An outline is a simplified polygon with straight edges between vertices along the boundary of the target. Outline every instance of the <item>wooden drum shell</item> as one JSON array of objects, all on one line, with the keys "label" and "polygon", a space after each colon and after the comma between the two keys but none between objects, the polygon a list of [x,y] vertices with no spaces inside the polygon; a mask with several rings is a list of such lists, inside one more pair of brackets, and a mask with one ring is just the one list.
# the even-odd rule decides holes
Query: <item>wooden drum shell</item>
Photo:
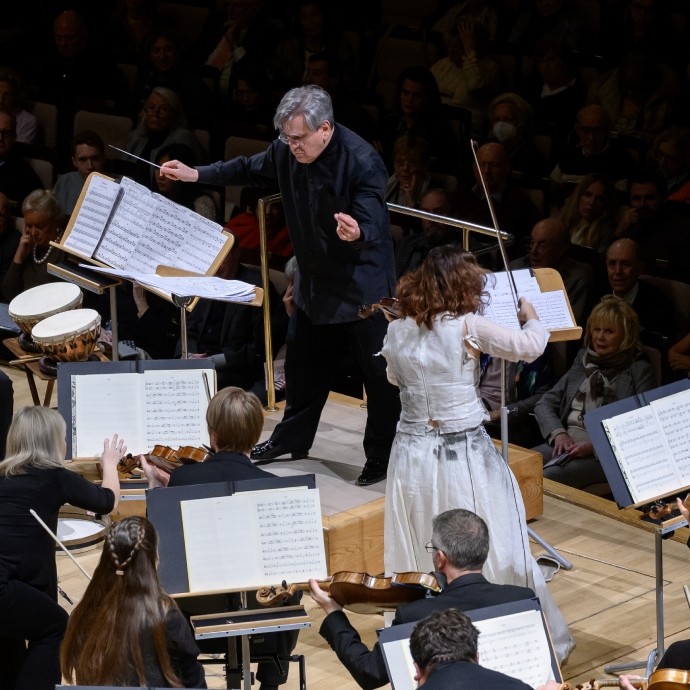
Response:
[{"label": "wooden drum shell", "polygon": [[[33,340],[46,357],[58,362],[77,362],[86,361],[94,351],[97,346],[101,328],[101,319],[99,314],[93,310],[77,310],[81,311],[93,311],[94,316],[88,324],[79,330],[68,332],[62,334],[56,333],[52,335],[33,334]],[[57,322],[63,314],[60,314],[50,318]],[[42,328],[46,326],[46,322],[52,323],[46,319],[42,324]]]}]

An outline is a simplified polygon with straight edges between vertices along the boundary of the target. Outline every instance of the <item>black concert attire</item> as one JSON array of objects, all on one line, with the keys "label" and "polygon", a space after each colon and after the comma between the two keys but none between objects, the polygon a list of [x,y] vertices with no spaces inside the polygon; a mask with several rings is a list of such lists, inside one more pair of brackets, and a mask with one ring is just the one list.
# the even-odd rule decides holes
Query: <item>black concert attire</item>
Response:
[{"label": "black concert attire", "polygon": [[[426,598],[398,607],[392,625],[414,622],[420,620],[432,612],[454,608],[464,612],[500,604],[534,598],[535,594],[532,589],[511,585],[500,585],[492,584],[479,573],[462,575],[448,584],[438,596]],[[369,690],[380,687],[390,682],[379,642],[377,642],[371,651],[363,644],[357,630],[351,625],[344,611],[335,611],[326,616],[320,629],[320,633],[334,650],[337,656],[361,688]],[[478,685],[468,687],[486,688],[490,686]]]},{"label": "black concert attire", "polygon": [[[363,321],[357,316],[361,305],[379,302],[381,297],[393,295],[395,282],[392,240],[385,196],[388,175],[379,154],[360,137],[336,123],[331,140],[318,158],[310,164],[299,163],[286,145],[277,139],[265,152],[249,158],[240,157],[199,169],[199,182],[226,185],[279,186],[286,219],[299,270],[293,291],[295,304],[288,329],[285,373],[287,402],[283,420],[272,433],[271,441],[286,452],[307,451],[313,443],[321,413],[337,369],[336,363],[350,344],[364,375],[364,383],[368,398],[368,416],[364,439],[365,457],[387,463],[400,411],[398,392],[387,380],[385,359],[375,356],[381,349],[388,324],[381,313]],[[359,223],[361,238],[354,242],[343,241],[337,236],[334,214],[339,212],[350,214]]]},{"label": "black concert attire", "polygon": [[475,663],[463,661],[456,661],[438,665],[431,670],[423,686],[427,690],[475,690],[479,688],[483,690],[527,690],[530,686],[519,680],[496,671],[491,670]]},{"label": "black concert attire", "polygon": [[7,436],[11,425],[13,414],[14,396],[13,385],[12,381],[8,375],[0,370],[0,461],[5,458]]},{"label": "black concert attire", "polygon": [[[202,463],[193,463],[176,468],[170,475],[169,487],[175,487],[209,483],[230,482],[238,480],[266,478],[276,476],[253,465],[248,456],[235,452],[219,451]],[[239,595],[229,594],[203,597],[186,597],[178,601],[185,614],[192,615],[225,611],[235,611],[239,609]],[[253,656],[275,654],[282,656],[291,655],[296,644],[299,630],[287,632],[268,634],[250,640],[250,650]],[[288,675],[288,662],[282,662],[282,673],[272,661],[259,663],[256,679],[265,686],[275,686],[286,683]],[[203,653],[223,654],[227,652],[228,646],[227,639],[223,638],[215,640],[207,640],[200,643]],[[301,599],[301,591],[288,601],[287,605],[298,604]],[[261,608],[250,594],[247,598],[249,608]]]},{"label": "black concert attire", "polygon": [[57,573],[54,541],[28,510],[33,509],[53,531],[57,531],[58,513],[61,506],[67,503],[100,514],[110,514],[115,503],[112,490],[95,485],[66,468],[40,469],[29,467],[22,475],[0,476],[0,616],[0,690],[52,690],[61,680],[59,653],[69,614],[57,604]]}]

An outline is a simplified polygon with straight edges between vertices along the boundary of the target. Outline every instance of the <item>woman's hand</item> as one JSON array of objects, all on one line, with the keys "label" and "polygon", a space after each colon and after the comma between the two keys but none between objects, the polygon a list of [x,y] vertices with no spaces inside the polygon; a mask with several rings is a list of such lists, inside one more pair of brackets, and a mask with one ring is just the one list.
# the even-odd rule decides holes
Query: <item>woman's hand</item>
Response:
[{"label": "woman's hand", "polygon": [[523,297],[518,300],[519,310],[517,316],[518,316],[518,320],[521,324],[531,319],[540,320],[533,305],[526,299]]},{"label": "woman's hand", "polygon": [[24,227],[21,234],[21,238],[14,257],[13,262],[17,264],[23,264],[25,260],[29,257],[35,245],[35,244],[27,232],[25,227]]},{"label": "woman's hand", "polygon": [[475,40],[473,26],[473,22],[460,22],[458,25],[458,30],[463,46],[464,54],[468,55],[475,52]]},{"label": "woman's hand", "polygon": [[117,471],[117,464],[126,452],[127,448],[122,439],[120,439],[118,444],[118,436],[116,433],[110,442],[107,438],[104,441],[104,449],[100,459],[103,470],[110,469]]},{"label": "woman's hand", "polygon": [[567,452],[573,458],[583,458],[588,457],[594,454],[594,448],[592,442],[581,442],[579,443],[574,443]]},{"label": "woman's hand", "polygon": [[138,284],[134,284],[133,289],[133,298],[138,311],[137,316],[140,319],[149,308],[146,295],[146,291],[143,286]]},{"label": "woman's hand", "polygon": [[309,580],[311,598],[328,614],[333,613],[331,612],[342,610],[342,607],[336,601],[332,599],[328,593],[320,588],[317,580],[313,579]]},{"label": "woman's hand", "polygon": [[677,371],[690,371],[690,356],[671,351],[670,350],[668,354],[668,361],[670,366],[672,370]]},{"label": "woman's hand", "polygon": [[148,482],[150,488],[156,488],[167,487],[170,479],[170,475],[146,460],[145,455],[139,455],[138,459]]},{"label": "woman's hand", "polygon": [[417,205],[418,187],[418,177],[417,173],[412,173],[406,181],[400,183],[401,188],[405,197],[405,205],[411,208],[415,208]]},{"label": "woman's hand", "polygon": [[179,180],[185,182],[196,182],[199,176],[199,174],[197,170],[186,165],[177,160],[174,160],[163,163],[159,172],[166,177],[173,180]]},{"label": "woman's hand", "polygon": [[560,433],[554,438],[552,457],[556,458],[564,453],[569,452],[570,450],[575,444],[572,438],[566,433]]},{"label": "woman's hand", "polygon": [[293,311],[294,307],[294,300],[293,293],[294,281],[291,281],[288,285],[286,291],[283,296],[282,301],[286,310],[288,316],[290,317]]},{"label": "woman's hand", "polygon": [[623,675],[619,677],[619,688],[622,690],[636,690],[635,686],[633,686],[630,680],[635,680],[637,681],[642,680],[639,676],[633,676]]},{"label": "woman's hand", "polygon": [[[684,519],[690,523],[690,512],[683,501],[679,498],[676,498],[677,502],[678,508],[680,512]],[[686,497],[686,501],[689,499]]]}]

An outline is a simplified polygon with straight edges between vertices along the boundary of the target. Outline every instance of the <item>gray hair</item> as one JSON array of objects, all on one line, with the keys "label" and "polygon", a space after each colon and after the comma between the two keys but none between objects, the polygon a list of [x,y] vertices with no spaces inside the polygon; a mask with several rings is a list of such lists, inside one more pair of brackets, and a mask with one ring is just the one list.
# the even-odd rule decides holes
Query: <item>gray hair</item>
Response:
[{"label": "gray hair", "polygon": [[461,570],[481,570],[488,556],[489,550],[489,534],[487,526],[483,519],[474,513],[464,509],[453,509],[439,514],[433,519],[432,538],[432,543],[436,549],[443,552],[452,566]]},{"label": "gray hair", "polygon": [[283,133],[284,124],[299,115],[303,115],[308,127],[312,132],[317,130],[324,122],[328,121],[332,128],[335,124],[331,96],[323,89],[315,84],[301,87],[294,88],[287,92],[280,102],[273,120],[275,128]]},{"label": "gray hair", "polygon": [[510,92],[506,92],[493,99],[489,106],[488,113],[490,121],[493,117],[494,110],[497,106],[504,103],[508,103],[512,105],[517,109],[519,121],[525,125],[525,130],[524,135],[529,135],[532,130],[534,122],[534,111],[530,104],[522,97],[515,93]]},{"label": "gray hair", "polygon": [[64,419],[56,410],[40,406],[25,406],[15,413],[7,436],[6,457],[0,464],[0,475],[9,476],[25,473],[27,467],[50,469],[64,467],[61,446],[65,438],[66,426]]},{"label": "gray hair", "polygon": [[35,212],[45,214],[52,222],[59,222],[62,212],[59,203],[53,194],[47,190],[38,189],[31,192],[24,200],[22,204],[22,213]]},{"label": "gray hair", "polygon": [[181,127],[187,128],[187,121],[185,112],[181,102],[177,94],[171,89],[164,87],[154,87],[148,97],[140,114],[140,119],[137,130],[145,134],[149,133],[148,127],[146,123],[146,103],[152,94],[156,94],[163,98],[170,106],[174,113],[170,129],[173,131]]}]

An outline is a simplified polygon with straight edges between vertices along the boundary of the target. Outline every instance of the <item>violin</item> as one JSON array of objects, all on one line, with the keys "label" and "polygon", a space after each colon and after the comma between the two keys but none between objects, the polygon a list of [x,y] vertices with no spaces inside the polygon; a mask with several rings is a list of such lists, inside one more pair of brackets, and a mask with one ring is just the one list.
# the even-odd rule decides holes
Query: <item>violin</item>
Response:
[{"label": "violin", "polygon": [[176,453],[176,458],[183,464],[190,464],[196,462],[204,462],[211,454],[204,448],[200,448],[189,446],[183,446],[185,447],[180,447]]},{"label": "violin", "polygon": [[[642,509],[643,516],[647,517],[647,516],[655,520],[661,520],[668,516],[673,516],[673,512],[677,510],[677,504],[675,500],[671,503],[667,503],[662,500],[658,500]],[[686,508],[690,509],[690,493],[683,502],[683,503]]]},{"label": "violin", "polygon": [[[688,690],[690,687],[690,671],[674,669],[658,669],[650,675],[648,679],[629,679],[630,684],[641,690]],[[606,687],[618,687],[619,683],[618,679],[606,679],[602,680],[592,680],[586,683],[576,685],[574,690],[599,690]],[[561,685],[562,690],[572,690],[573,686],[567,683]]]},{"label": "violin", "polygon": [[[145,454],[147,461],[169,474],[183,463],[177,458],[177,452],[168,446],[156,445],[150,453]],[[118,464],[118,471],[122,473],[130,473],[135,469],[141,466],[138,457],[129,454],[124,458],[122,458]]]},{"label": "violin", "polygon": [[371,304],[372,305],[365,304],[361,306],[358,312],[358,316],[363,319],[371,317],[376,311],[380,310],[395,319],[400,318],[398,299],[391,297],[382,297],[379,303]]},{"label": "violin", "polygon": [[[413,572],[395,574],[391,577],[375,577],[366,573],[342,571],[334,574],[329,580],[318,582],[319,586],[323,591],[328,591],[331,598],[344,608],[356,613],[377,614],[387,611],[394,611],[398,606],[425,598],[428,590],[438,594],[442,589],[433,574]],[[296,583],[289,585],[284,580],[280,587],[267,587],[257,590],[256,601],[263,606],[274,606],[282,604],[297,591],[310,591],[309,583]]]}]

